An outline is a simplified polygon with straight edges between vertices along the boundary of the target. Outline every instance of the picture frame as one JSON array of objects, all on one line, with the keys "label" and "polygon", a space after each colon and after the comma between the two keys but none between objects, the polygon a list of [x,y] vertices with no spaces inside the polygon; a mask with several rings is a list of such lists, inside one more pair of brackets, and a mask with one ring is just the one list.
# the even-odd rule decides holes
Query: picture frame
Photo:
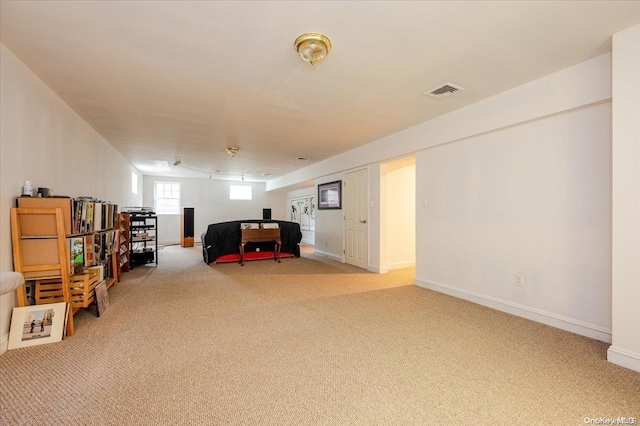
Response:
[{"label": "picture frame", "polygon": [[103,316],[106,311],[110,305],[107,290],[106,281],[101,281],[95,288],[95,295],[97,316],[99,317]]},{"label": "picture frame", "polygon": [[290,221],[297,223],[300,225],[301,230],[315,231],[315,221],[316,199],[316,195],[308,195],[306,196],[296,197],[290,199]]},{"label": "picture frame", "polygon": [[318,210],[341,209],[342,199],[341,195],[342,181],[338,180],[339,181],[335,181],[318,185],[318,195],[317,202],[318,200],[317,208]]},{"label": "picture frame", "polygon": [[309,197],[310,213],[309,226],[309,230],[311,231],[315,231],[315,220],[316,200],[316,196],[314,195]]},{"label": "picture frame", "polygon": [[85,250],[84,243],[85,241],[83,237],[73,237],[69,239],[70,267],[70,271],[73,273],[79,273],[85,266]]},{"label": "picture frame", "polygon": [[300,223],[301,214],[300,213],[300,198],[299,197],[290,199],[290,220],[291,222]]},{"label": "picture frame", "polygon": [[310,230],[310,201],[309,197],[304,197],[300,199],[299,207],[300,205],[300,224],[301,230]]},{"label": "picture frame", "polygon": [[51,304],[24,306],[26,307],[14,307],[12,314],[8,345],[8,350],[43,344],[58,342],[62,340],[66,322],[67,306],[67,302],[60,302]]}]

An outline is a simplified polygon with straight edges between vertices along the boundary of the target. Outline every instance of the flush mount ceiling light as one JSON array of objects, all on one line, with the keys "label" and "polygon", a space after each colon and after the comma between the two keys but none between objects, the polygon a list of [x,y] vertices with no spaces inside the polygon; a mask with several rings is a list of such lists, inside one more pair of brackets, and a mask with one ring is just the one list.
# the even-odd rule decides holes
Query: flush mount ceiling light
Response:
[{"label": "flush mount ceiling light", "polygon": [[233,157],[239,153],[240,149],[241,148],[233,147],[228,147],[224,149],[227,153]]},{"label": "flush mount ceiling light", "polygon": [[329,38],[319,33],[306,33],[299,36],[294,43],[295,48],[302,60],[312,65],[316,62],[322,60],[330,52],[332,45]]}]

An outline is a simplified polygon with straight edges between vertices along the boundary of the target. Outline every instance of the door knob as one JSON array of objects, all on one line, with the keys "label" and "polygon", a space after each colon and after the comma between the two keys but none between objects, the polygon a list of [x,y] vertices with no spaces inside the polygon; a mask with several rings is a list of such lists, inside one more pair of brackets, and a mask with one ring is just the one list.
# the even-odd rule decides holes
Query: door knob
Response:
[{"label": "door knob", "polygon": [[366,224],[367,222],[366,218],[365,220],[360,220],[360,223]]}]

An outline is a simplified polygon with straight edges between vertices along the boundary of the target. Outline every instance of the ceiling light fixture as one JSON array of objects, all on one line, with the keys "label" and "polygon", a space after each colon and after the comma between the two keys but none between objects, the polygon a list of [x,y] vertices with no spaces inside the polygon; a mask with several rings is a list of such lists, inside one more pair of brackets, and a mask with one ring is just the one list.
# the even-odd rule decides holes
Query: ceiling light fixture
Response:
[{"label": "ceiling light fixture", "polygon": [[331,49],[332,45],[329,38],[319,33],[306,33],[299,36],[294,43],[295,48],[302,60],[312,65],[321,60],[328,55]]},{"label": "ceiling light fixture", "polygon": [[240,149],[241,148],[235,147],[228,147],[224,149],[227,153],[233,157],[239,153]]}]

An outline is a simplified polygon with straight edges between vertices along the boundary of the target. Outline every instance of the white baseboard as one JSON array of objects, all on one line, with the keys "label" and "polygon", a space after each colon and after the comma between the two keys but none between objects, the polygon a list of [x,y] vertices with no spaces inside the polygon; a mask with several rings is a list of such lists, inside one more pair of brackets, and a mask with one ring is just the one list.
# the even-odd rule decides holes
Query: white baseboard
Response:
[{"label": "white baseboard", "polygon": [[640,372],[640,354],[634,353],[629,351],[623,350],[612,345],[609,348],[607,352],[607,360],[612,363],[635,371]]},{"label": "white baseboard", "polygon": [[342,257],[329,253],[321,251],[317,249],[315,249],[314,252],[315,255],[317,255],[329,258],[338,262],[341,262],[342,264]]},{"label": "white baseboard", "polygon": [[309,239],[305,240],[304,237],[301,241],[302,244],[305,244],[313,246],[315,244],[315,240],[313,239]]},{"label": "white baseboard", "polygon": [[612,337],[612,331],[603,327],[533,308],[459,288],[448,285],[416,278],[414,283],[419,286],[485,306],[514,315],[587,337],[608,343],[611,343]]},{"label": "white baseboard", "polygon": [[399,262],[389,263],[387,266],[388,270],[403,269],[401,268],[415,267],[415,261],[405,261],[403,262]]},{"label": "white baseboard", "polygon": [[367,270],[375,273],[382,274],[386,273],[392,270],[400,269],[410,267],[415,267],[415,261],[407,261],[405,262],[398,262],[390,263],[384,266],[368,265]]},{"label": "white baseboard", "polygon": [[368,271],[380,274],[384,274],[388,272],[390,270],[386,267],[383,267],[371,265],[368,265],[367,268]]}]

